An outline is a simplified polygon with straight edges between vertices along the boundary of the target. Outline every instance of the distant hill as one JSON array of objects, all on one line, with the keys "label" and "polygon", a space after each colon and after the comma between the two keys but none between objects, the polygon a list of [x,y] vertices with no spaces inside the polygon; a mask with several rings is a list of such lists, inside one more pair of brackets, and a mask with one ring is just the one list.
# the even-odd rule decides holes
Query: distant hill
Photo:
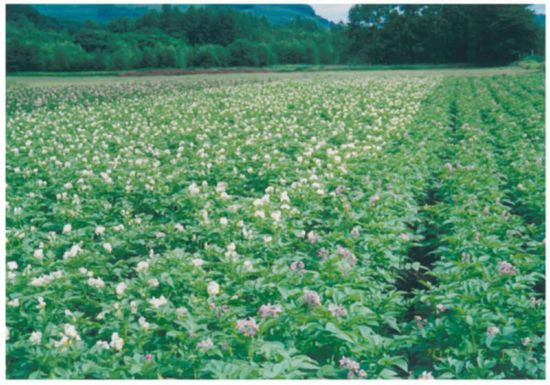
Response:
[{"label": "distant hill", "polygon": [[[123,17],[133,18],[137,18],[142,16],[153,9],[161,10],[161,4],[112,5],[100,4],[37,4],[32,6],[42,14],[47,16],[79,22],[83,22],[89,20],[97,22],[101,24],[106,24],[115,19]],[[256,16],[263,16],[271,23],[277,25],[288,23],[298,18],[301,18],[314,21],[320,25],[326,26],[331,25],[329,21],[317,15],[311,6],[303,4],[272,4],[268,5],[252,4],[229,4],[225,5],[208,5],[215,6],[233,8]],[[184,10],[191,5],[179,4],[180,9]]]}]

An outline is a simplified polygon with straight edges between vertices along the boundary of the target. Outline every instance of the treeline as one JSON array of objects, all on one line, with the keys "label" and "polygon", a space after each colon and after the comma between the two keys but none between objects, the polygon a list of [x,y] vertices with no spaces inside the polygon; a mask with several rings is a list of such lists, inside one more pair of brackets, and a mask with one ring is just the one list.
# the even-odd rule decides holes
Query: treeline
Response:
[{"label": "treeline", "polygon": [[8,7],[7,35],[8,71],[43,70],[107,70],[153,68],[216,67],[237,66],[267,66],[277,64],[295,64],[299,63],[324,64],[334,63],[338,56],[334,51],[333,35],[332,31],[309,20],[298,19],[286,25],[272,26],[264,19],[221,6],[190,7],[184,12],[173,6],[165,5],[160,12],[152,11],[137,19],[119,18],[104,26],[89,21],[77,28],[60,28],[52,19],[39,14],[30,6],[15,5]]},{"label": "treeline", "polygon": [[536,24],[533,13],[524,5],[357,5],[351,8],[349,24],[341,24],[324,27],[310,20],[298,19],[283,25],[271,25],[264,17],[257,17],[222,6],[192,6],[183,11],[174,6],[164,5],[160,11],[153,10],[141,17],[133,19],[121,18],[104,25],[91,22],[80,24],[54,19],[40,14],[30,5],[7,5],[7,71],[60,71],[243,66],[257,67],[279,64],[374,64],[453,63],[502,64],[518,59],[523,55],[533,53],[544,54],[544,29]]},{"label": "treeline", "polygon": [[413,63],[452,63],[505,64],[519,59],[524,55],[534,53],[544,55],[544,28],[536,23],[534,13],[525,5],[506,5],[502,4],[482,5],[427,5],[410,4],[401,6],[387,5],[356,5],[350,10],[348,32],[350,44],[349,50],[355,60],[364,63],[394,64]]}]

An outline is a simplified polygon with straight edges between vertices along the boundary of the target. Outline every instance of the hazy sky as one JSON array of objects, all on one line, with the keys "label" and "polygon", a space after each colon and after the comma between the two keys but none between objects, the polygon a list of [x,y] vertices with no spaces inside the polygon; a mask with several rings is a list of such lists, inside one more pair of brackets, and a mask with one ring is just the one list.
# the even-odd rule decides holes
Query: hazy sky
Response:
[{"label": "hazy sky", "polygon": [[[312,5],[312,6],[317,14],[331,21],[336,22],[342,21],[347,22],[347,15],[349,10],[353,4],[336,4],[332,5],[326,4],[321,4],[319,5]],[[542,4],[532,6],[536,13],[541,13],[545,14],[545,6]]]},{"label": "hazy sky", "polygon": [[342,21],[347,22],[347,15],[349,10],[353,4],[336,4],[332,5],[326,4],[322,4],[320,5],[311,5],[314,9],[317,14],[331,21],[336,22]]}]

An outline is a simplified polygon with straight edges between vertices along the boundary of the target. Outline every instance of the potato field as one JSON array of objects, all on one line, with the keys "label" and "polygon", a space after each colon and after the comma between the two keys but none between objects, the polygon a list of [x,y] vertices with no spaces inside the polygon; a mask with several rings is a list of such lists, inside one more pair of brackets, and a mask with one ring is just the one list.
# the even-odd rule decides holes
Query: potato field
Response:
[{"label": "potato field", "polygon": [[375,74],[358,71],[291,75],[279,74],[150,78],[28,84],[9,80],[7,92],[6,137],[6,268],[7,378],[17,378],[338,379],[417,378],[456,379],[545,378],[545,74],[525,71],[503,74],[404,72]]}]

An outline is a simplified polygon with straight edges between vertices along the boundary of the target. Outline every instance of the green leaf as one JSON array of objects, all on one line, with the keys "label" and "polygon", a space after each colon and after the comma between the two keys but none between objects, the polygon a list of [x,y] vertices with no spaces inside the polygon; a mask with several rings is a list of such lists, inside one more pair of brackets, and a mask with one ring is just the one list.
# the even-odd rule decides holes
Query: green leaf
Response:
[{"label": "green leaf", "polygon": [[354,343],[353,339],[342,331],[335,325],[332,323],[327,323],[326,327],[325,327],[327,331],[331,332],[334,336],[340,339],[353,344]]}]

